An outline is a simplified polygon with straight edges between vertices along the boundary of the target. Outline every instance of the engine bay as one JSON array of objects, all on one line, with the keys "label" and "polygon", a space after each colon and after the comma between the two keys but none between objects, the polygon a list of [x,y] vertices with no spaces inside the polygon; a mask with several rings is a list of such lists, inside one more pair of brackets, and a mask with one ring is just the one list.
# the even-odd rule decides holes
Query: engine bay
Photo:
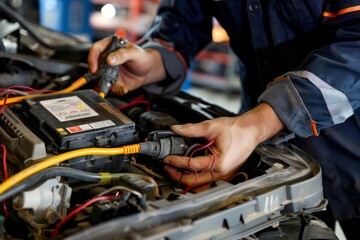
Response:
[{"label": "engine bay", "polygon": [[[87,231],[100,223],[109,223],[113,220],[134,217],[138,215],[156,213],[156,221],[142,225],[140,220],[130,222],[137,225],[132,232],[127,230],[117,236],[129,237],[143,228],[144,236],[154,228],[165,227],[166,220],[173,224],[178,224],[186,219],[201,218],[232,207],[236,203],[247,202],[256,192],[276,189],[287,182],[300,181],[312,176],[314,169],[318,172],[317,165],[309,166],[308,159],[282,144],[270,142],[259,147],[229,182],[214,182],[207,192],[194,192],[169,179],[163,169],[162,155],[166,156],[170,153],[188,154],[198,148],[199,142],[195,143],[177,140],[178,136],[169,131],[171,124],[202,121],[216,116],[216,108],[188,95],[144,99],[144,93],[125,103],[123,99],[116,98],[107,100],[102,99],[92,90],[87,89],[64,94],[34,97],[23,100],[21,104],[7,105],[1,117],[1,141],[7,149],[7,171],[9,176],[19,173],[29,176],[18,182],[1,194],[1,201],[6,200],[8,217],[5,222],[6,236],[24,239],[66,238],[77,232]],[[151,143],[160,143],[146,153],[107,154],[97,149],[107,148],[113,150],[125,145]],[[65,110],[73,108],[65,104],[81,105],[82,115],[75,111],[67,111],[72,120],[65,121],[65,126],[51,117],[55,113],[65,119]],[[63,155],[62,161],[30,174],[25,171]],[[93,103],[100,104],[111,112],[121,109],[116,115],[122,121],[109,120]],[[50,100],[56,103],[46,115],[45,106]],[[214,194],[212,201],[207,198],[199,205],[192,202]],[[81,150],[85,152],[75,157],[69,154]],[[86,102],[80,101],[85,95],[93,100]],[[267,204],[281,204],[277,200],[272,200]],[[189,209],[197,209],[193,217]],[[171,208],[170,212],[160,213],[167,208]],[[223,109],[218,116],[225,116]],[[197,206],[188,206],[191,202]],[[22,227],[19,223],[27,225]],[[245,219],[245,214],[240,214]],[[243,184],[245,189],[241,190]]]}]

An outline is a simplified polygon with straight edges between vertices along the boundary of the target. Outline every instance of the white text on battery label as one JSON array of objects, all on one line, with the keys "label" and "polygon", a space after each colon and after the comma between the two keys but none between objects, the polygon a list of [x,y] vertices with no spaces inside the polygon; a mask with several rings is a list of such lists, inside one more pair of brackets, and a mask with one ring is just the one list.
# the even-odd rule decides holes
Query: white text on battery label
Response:
[{"label": "white text on battery label", "polygon": [[100,115],[96,112],[77,96],[71,96],[69,97],[60,98],[41,101],[39,102],[60,121],[62,122],[79,119],[86,118]]},{"label": "white text on battery label", "polygon": [[103,121],[91,123],[89,125],[95,129],[103,128],[111,126],[113,126],[116,124],[110,120],[106,120],[104,121]]}]

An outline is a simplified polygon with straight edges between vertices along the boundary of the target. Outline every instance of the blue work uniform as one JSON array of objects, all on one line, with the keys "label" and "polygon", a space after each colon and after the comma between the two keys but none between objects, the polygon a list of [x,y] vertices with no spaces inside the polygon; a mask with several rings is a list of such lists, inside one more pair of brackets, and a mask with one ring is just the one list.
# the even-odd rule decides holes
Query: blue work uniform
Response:
[{"label": "blue work uniform", "polygon": [[269,1],[251,0],[166,0],[161,2],[147,42],[142,46],[155,48],[162,54],[167,74],[167,80],[145,87],[150,91],[160,94],[173,92],[179,90],[183,81],[186,77],[186,70],[196,54],[212,41],[213,17],[217,20],[226,31],[230,38],[230,46],[243,65],[245,70],[241,79],[245,97],[242,103],[242,109],[248,109],[263,101],[271,105],[286,127],[296,135],[294,142],[318,161],[322,167],[325,193],[337,219],[344,220],[359,218],[360,214],[360,129],[354,113],[359,112],[360,102],[360,0],[273,0]]}]

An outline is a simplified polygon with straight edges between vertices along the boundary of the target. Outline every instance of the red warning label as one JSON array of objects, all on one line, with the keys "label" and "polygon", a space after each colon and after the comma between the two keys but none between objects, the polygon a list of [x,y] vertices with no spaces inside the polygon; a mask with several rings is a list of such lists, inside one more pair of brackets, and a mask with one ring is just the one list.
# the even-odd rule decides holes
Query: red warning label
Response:
[{"label": "red warning label", "polygon": [[85,125],[72,126],[67,128],[67,129],[70,133],[74,133],[86,131],[93,129],[92,127],[87,124],[83,124]]}]

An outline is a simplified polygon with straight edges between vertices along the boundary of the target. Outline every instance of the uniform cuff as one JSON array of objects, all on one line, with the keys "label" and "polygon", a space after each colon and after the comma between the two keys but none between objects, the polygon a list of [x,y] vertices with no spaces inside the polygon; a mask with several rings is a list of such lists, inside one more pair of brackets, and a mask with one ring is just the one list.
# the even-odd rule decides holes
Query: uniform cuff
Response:
[{"label": "uniform cuff", "polygon": [[296,89],[293,85],[290,80],[282,80],[280,81],[276,81],[266,89],[263,93],[259,98],[259,103],[264,102],[272,106],[277,115],[288,129],[292,132],[301,137],[307,137],[313,135],[313,130],[311,127],[311,119],[307,110]]},{"label": "uniform cuff", "polygon": [[147,91],[153,94],[158,95],[169,94],[173,94],[180,90],[183,83],[186,78],[187,70],[186,66],[183,62],[181,58],[176,54],[178,52],[172,51],[165,46],[159,43],[151,41],[148,41],[141,45],[142,48],[152,48],[157,50],[160,54],[162,58],[164,65],[166,73],[166,79],[157,83],[147,85],[142,87]]}]

